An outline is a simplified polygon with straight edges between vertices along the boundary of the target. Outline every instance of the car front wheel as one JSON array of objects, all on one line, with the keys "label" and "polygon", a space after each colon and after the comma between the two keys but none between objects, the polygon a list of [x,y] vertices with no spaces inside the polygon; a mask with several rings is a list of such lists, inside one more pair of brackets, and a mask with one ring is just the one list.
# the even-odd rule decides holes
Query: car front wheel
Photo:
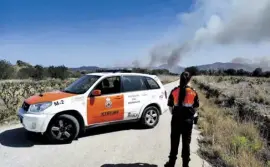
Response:
[{"label": "car front wheel", "polygon": [[70,115],[65,114],[61,115],[52,120],[52,122],[50,123],[46,132],[46,134],[50,142],[55,144],[66,143],[70,143],[78,136],[79,132],[79,124],[77,119],[71,115]]}]

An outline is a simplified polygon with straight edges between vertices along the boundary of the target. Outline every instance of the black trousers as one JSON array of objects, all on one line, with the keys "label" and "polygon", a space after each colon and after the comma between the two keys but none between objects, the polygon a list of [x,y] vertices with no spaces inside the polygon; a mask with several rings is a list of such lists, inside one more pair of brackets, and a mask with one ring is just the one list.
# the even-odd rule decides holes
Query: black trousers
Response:
[{"label": "black trousers", "polygon": [[194,117],[190,116],[186,117],[179,113],[187,112],[189,111],[176,111],[178,110],[174,111],[173,112],[171,123],[171,137],[170,135],[171,141],[171,148],[169,157],[170,161],[172,161],[174,162],[177,158],[180,140],[181,135],[182,137],[182,154],[181,156],[183,160],[183,162],[188,163],[190,160],[190,147],[192,131],[193,125]]}]

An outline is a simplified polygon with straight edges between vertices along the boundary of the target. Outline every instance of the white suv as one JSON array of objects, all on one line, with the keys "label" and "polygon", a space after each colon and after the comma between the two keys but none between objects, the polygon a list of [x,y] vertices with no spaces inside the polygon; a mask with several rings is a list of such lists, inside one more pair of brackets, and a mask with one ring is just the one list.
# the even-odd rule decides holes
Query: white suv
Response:
[{"label": "white suv", "polygon": [[63,90],[59,91],[49,92],[27,98],[18,112],[18,115],[24,127],[27,131],[36,132],[44,134],[54,143],[71,143],[76,137],[77,139],[79,133],[84,131],[87,127],[94,127],[114,123],[137,121],[149,128],[155,127],[159,121],[159,116],[168,109],[167,104],[167,93],[158,77],[154,75],[150,75],[137,73],[91,73],[80,78]]}]

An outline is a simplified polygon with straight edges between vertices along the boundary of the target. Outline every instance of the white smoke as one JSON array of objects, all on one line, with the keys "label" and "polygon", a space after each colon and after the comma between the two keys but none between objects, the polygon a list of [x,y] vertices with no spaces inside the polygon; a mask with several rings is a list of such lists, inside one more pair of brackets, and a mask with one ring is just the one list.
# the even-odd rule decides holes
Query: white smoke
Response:
[{"label": "white smoke", "polygon": [[[249,43],[257,44],[261,42],[270,41],[270,0],[197,0],[195,4],[192,12],[179,15],[183,24],[187,26],[196,26],[196,21],[205,25],[200,27],[194,32],[194,36],[190,40],[183,44],[174,44],[177,46],[171,47],[166,47],[166,44],[161,47],[156,47],[151,51],[150,56],[152,60],[150,64],[151,66],[157,63],[166,61],[170,66],[177,65],[182,58],[188,54],[191,50],[195,51],[206,45],[217,44],[221,45],[234,44],[251,44]],[[264,63],[263,59],[259,64]],[[166,50],[164,54],[163,50]]]},{"label": "white smoke", "polygon": [[231,62],[234,63],[247,64],[251,65],[255,67],[259,67],[264,68],[268,70],[270,67],[270,57],[266,56],[259,56],[253,59],[241,57],[237,57],[232,60]]}]

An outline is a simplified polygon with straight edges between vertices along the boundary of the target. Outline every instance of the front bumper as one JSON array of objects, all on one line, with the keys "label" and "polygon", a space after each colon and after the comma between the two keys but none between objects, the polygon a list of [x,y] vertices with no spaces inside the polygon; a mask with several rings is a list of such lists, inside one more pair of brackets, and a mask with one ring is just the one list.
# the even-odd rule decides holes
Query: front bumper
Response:
[{"label": "front bumper", "polygon": [[49,122],[52,117],[52,116],[44,114],[34,114],[28,113],[24,110],[21,107],[18,112],[18,116],[20,120],[21,123],[26,130],[33,132],[44,133],[46,130]]}]

